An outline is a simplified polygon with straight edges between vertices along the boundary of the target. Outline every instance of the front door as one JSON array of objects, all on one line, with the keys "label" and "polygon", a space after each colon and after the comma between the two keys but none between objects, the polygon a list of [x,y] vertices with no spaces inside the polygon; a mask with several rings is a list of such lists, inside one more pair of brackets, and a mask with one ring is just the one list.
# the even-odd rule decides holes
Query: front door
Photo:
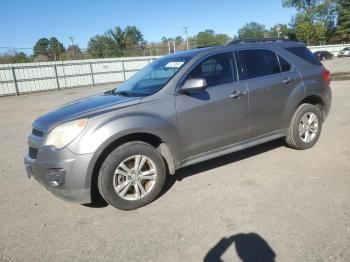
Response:
[{"label": "front door", "polygon": [[245,83],[238,83],[236,77],[236,67],[232,51],[224,53],[216,54],[205,59],[196,66],[188,75],[185,79],[194,78],[204,78],[207,83],[207,89],[200,91],[195,91],[188,94],[180,94],[175,96],[179,134],[181,139],[182,159],[203,153],[238,142],[247,138],[249,131],[248,97]]}]

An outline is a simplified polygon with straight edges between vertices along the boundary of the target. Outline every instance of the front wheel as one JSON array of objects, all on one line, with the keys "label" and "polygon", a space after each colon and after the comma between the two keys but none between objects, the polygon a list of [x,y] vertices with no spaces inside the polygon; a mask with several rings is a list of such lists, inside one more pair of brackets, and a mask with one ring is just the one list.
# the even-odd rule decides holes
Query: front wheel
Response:
[{"label": "front wheel", "polygon": [[115,207],[124,210],[132,210],[146,205],[155,199],[159,194],[164,184],[166,176],[166,171],[165,164],[161,155],[155,148],[148,144],[143,142],[130,142],[120,146],[110,153],[103,163],[99,172],[98,183],[99,190],[106,202]]},{"label": "front wheel", "polygon": [[322,116],[319,107],[314,105],[308,104],[303,104],[298,107],[293,116],[290,125],[286,139],[287,144],[291,147],[297,149],[302,150],[310,148],[314,146],[318,140],[321,132],[322,126]]}]

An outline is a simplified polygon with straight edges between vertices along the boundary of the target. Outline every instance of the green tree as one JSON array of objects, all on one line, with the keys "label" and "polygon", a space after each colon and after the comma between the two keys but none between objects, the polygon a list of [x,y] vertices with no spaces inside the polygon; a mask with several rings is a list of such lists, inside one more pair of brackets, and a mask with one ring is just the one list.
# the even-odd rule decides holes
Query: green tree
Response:
[{"label": "green tree", "polygon": [[34,59],[37,58],[36,60],[43,61],[56,60],[60,59],[61,55],[65,50],[63,45],[61,42],[60,43],[56,37],[51,37],[50,39],[44,38],[39,39],[36,43],[33,48],[33,55]]},{"label": "green tree", "polygon": [[19,52],[18,54],[17,52],[13,55],[12,62],[13,63],[25,63],[30,62],[30,58],[23,52]]},{"label": "green tree", "polygon": [[33,48],[33,56],[35,57],[39,55],[47,56],[48,58],[49,54],[49,50],[48,52],[49,46],[49,40],[46,38],[40,38],[36,43]]},{"label": "green tree", "polygon": [[113,39],[115,47],[119,49],[124,49],[125,47],[125,33],[122,29],[121,27],[115,27],[115,28],[113,31],[112,29],[108,30],[106,34],[105,35],[109,36]]},{"label": "green tree", "polygon": [[334,25],[334,4],[332,0],[282,0],[283,6],[289,8],[296,8],[298,13],[296,15],[292,20],[292,25],[298,40],[306,42],[308,44],[318,44],[324,42],[328,40],[332,32]]},{"label": "green tree", "polygon": [[31,59],[23,52],[10,51],[8,52],[0,55],[0,63],[4,64],[5,63],[26,63],[31,61]]},{"label": "green tree", "polygon": [[140,30],[139,30],[134,26],[129,26],[124,29],[117,27],[114,30],[110,29],[103,35],[97,35],[93,37],[89,40],[88,47],[88,52],[91,56],[100,58],[105,57],[117,57],[127,55],[138,55],[143,53],[143,48],[145,47],[146,43]]},{"label": "green tree", "polygon": [[288,27],[288,25],[279,23],[281,24],[277,24],[271,27],[269,31],[269,37],[278,38],[278,37],[283,38],[290,38],[291,32],[292,34],[292,29]]},{"label": "green tree", "polygon": [[129,49],[132,48],[136,48],[143,47],[146,43],[144,39],[143,35],[139,29],[136,28],[138,27],[133,26],[129,26],[125,28],[124,33],[124,38],[125,48]]},{"label": "green tree", "polygon": [[136,29],[138,28],[134,26],[128,26],[123,30],[122,28],[118,27],[117,26],[114,30],[110,30],[105,34],[109,36],[114,40],[116,48],[125,49],[135,48],[143,46],[145,43],[145,41],[142,34],[140,30]]},{"label": "green tree", "polygon": [[214,30],[208,29],[207,30],[200,32],[192,39],[190,39],[191,46],[209,46],[222,45],[226,43],[230,38],[228,35],[224,34],[216,34]]},{"label": "green tree", "polygon": [[174,42],[175,40],[176,46],[179,46],[184,43],[184,39],[180,36],[176,36]]},{"label": "green tree", "polygon": [[58,41],[59,40],[55,37],[51,37],[49,40],[48,54],[51,59],[55,61],[61,59],[61,54],[65,52],[65,49],[62,43]]},{"label": "green tree", "polygon": [[336,11],[337,13],[337,24],[335,32],[333,38],[332,36],[332,41],[335,42],[350,42],[350,0],[338,0],[337,5]]},{"label": "green tree", "polygon": [[88,52],[92,57],[97,58],[104,58],[116,56],[118,56],[121,54],[117,52],[121,50],[116,49],[115,42],[110,36],[106,35],[96,35],[89,40],[88,45]]},{"label": "green tree", "polygon": [[239,39],[244,39],[261,38],[268,37],[268,31],[264,25],[255,22],[251,22],[249,23],[248,23],[238,30],[238,35]]}]

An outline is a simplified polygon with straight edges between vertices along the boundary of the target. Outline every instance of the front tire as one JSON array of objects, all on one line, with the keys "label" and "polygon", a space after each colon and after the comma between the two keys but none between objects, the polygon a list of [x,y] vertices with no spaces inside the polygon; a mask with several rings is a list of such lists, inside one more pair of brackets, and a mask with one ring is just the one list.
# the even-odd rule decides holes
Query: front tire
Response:
[{"label": "front tire", "polygon": [[109,204],[119,209],[126,210],[136,209],[146,205],[153,201],[160,193],[165,181],[166,175],[166,169],[164,161],[159,152],[152,146],[143,142],[137,141],[123,144],[110,153],[102,164],[99,174],[98,181],[98,187],[101,194]]},{"label": "front tire", "polygon": [[310,148],[314,146],[318,140],[321,133],[322,127],[322,123],[323,119],[319,107],[314,105],[305,103],[300,105],[295,112],[292,118],[286,139],[286,143],[292,148],[300,150],[304,150]]}]

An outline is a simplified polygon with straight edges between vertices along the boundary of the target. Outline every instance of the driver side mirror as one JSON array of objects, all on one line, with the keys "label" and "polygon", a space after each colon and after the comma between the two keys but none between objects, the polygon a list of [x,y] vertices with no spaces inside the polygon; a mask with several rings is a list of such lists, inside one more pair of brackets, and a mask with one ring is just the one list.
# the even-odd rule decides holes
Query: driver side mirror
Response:
[{"label": "driver side mirror", "polygon": [[182,87],[181,88],[181,93],[188,93],[192,91],[198,91],[203,90],[207,88],[207,84],[206,79],[202,78],[193,78],[186,80],[186,81]]}]

